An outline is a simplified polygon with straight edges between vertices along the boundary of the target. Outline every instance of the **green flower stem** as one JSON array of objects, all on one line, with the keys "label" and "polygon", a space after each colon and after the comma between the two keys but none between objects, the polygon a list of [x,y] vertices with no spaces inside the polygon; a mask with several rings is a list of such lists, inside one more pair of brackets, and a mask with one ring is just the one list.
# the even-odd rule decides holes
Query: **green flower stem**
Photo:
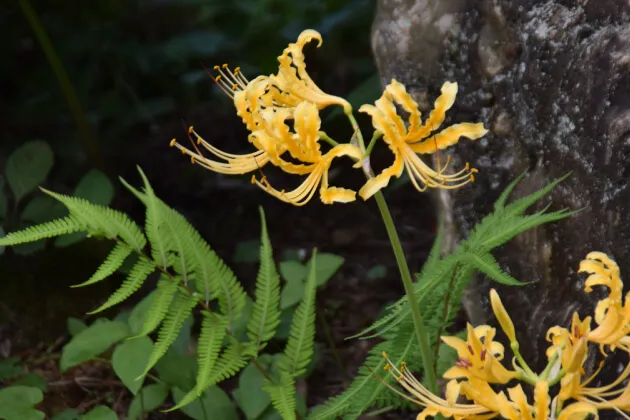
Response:
[{"label": "green flower stem", "polygon": [[437,387],[436,374],[433,368],[434,364],[428,334],[425,328],[423,318],[421,313],[408,266],[400,240],[395,227],[394,222],[382,192],[378,191],[374,196],[388,234],[393,249],[407,297],[408,303],[410,306],[416,334],[419,343],[424,369],[424,373],[428,383],[428,389],[435,394],[437,393]]},{"label": "green flower stem", "polygon": [[335,146],[339,145],[340,144],[327,135],[328,134],[322,131],[319,131],[318,134],[319,134],[319,138],[325,141],[334,147]]},{"label": "green flower stem", "polygon": [[515,357],[519,364],[526,374],[529,377],[536,382],[538,379],[538,375],[535,374],[528,365],[520,353],[519,348],[520,346],[518,342],[512,342],[510,345]]},{"label": "green flower stem", "polygon": [[541,380],[545,381],[547,380],[549,375],[552,368],[556,362],[560,354],[560,352],[559,351],[555,351],[551,358],[549,360],[547,365],[541,374],[540,377]]},{"label": "green flower stem", "polygon": [[381,131],[376,130],[373,135],[369,143],[365,152],[365,156],[370,156],[375,144],[377,140],[381,138],[383,134]]},{"label": "green flower stem", "polygon": [[[384,197],[381,191],[377,191],[374,196],[386,229],[397,263],[409,305],[411,309],[415,332],[419,344],[423,365],[425,377],[428,383],[428,388],[432,393],[437,394],[437,382],[432,353],[428,334],[425,328],[424,322],[415,293],[414,286],[402,246],[392,217]],[[363,137],[356,120],[351,111],[346,113],[354,131],[353,136],[362,152],[367,156]],[[372,178],[371,170],[367,169],[369,165],[363,165],[365,174],[368,179]],[[376,131],[370,144],[373,149],[374,137],[378,138]]]},{"label": "green flower stem", "polygon": [[45,29],[40,22],[36,12],[32,7],[28,0],[19,0],[19,4],[48,60],[49,64],[57,79],[73,116],[79,132],[79,139],[83,142],[83,146],[88,157],[94,166],[99,167],[103,166],[98,144],[85,114],[83,110],[79,99],[67,73],[66,72]]}]

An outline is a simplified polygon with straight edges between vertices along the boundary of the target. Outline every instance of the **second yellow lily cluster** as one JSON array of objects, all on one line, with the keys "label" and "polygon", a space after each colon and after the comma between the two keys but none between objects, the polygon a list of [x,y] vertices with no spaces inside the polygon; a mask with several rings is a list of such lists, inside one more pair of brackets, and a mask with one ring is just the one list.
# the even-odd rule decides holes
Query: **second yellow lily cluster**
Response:
[{"label": "second yellow lily cluster", "polygon": [[[590,252],[580,264],[579,271],[589,273],[584,290],[591,293],[593,286],[603,286],[609,290],[609,296],[599,301],[594,314],[596,328],[591,329],[591,316],[581,320],[578,314],[574,312],[571,329],[555,326],[548,330],[547,339],[551,344],[547,350],[548,364],[542,373],[535,375],[520,355],[514,326],[496,291],[492,290],[490,295],[492,308],[502,329],[508,338],[515,357],[512,370],[502,364],[504,347],[494,340],[496,330],[486,324],[475,328],[469,324],[465,341],[457,337],[441,337],[444,342],[458,352],[458,362],[442,376],[448,380],[444,399],[433,394],[402,366],[398,368],[387,358],[387,368],[406,392],[395,391],[424,408],[416,419],[421,420],[438,414],[457,419],[481,420],[499,417],[514,420],[575,420],[598,416],[598,410],[615,410],[620,418],[630,419],[627,413],[630,409],[630,385],[624,384],[630,375],[630,362],[620,371],[617,378],[606,386],[590,387],[603,365],[589,376],[585,376],[585,366],[589,353],[589,343],[598,345],[602,356],[607,359],[609,352],[618,349],[630,354],[630,298],[622,296],[623,286],[617,264],[603,252]],[[514,380],[533,386],[533,404],[529,403],[521,384],[507,388],[507,393],[495,391],[491,385],[505,385]],[[550,395],[549,389],[559,383],[559,389],[553,399]],[[468,402],[460,401],[464,397]]]},{"label": "second yellow lily cluster", "polygon": [[[314,30],[305,30],[299,36],[296,43],[291,43],[279,58],[279,73],[248,80],[237,67],[232,72],[227,65],[214,67],[218,74],[214,79],[223,91],[233,98],[237,112],[250,132],[249,141],[258,150],[244,155],[237,155],[221,151],[207,142],[191,127],[189,133],[193,137],[193,151],[174,140],[170,144],[190,156],[193,162],[213,171],[225,174],[243,174],[255,171],[269,163],[290,174],[308,176],[301,185],[292,191],[279,190],[272,187],[263,175],[260,180],[252,176],[252,182],[278,199],[297,205],[303,205],[311,199],[319,186],[320,197],[323,203],[350,202],[356,199],[356,191],[329,185],[328,175],[333,159],[347,155],[357,163],[353,166],[359,169],[367,156],[365,146],[359,133],[360,142],[339,144],[322,131],[319,111],[329,106],[340,106],[353,122],[351,105],[345,99],[324,93],[307,74],[303,47],[312,40],[322,43],[322,36]],[[461,136],[475,140],[488,132],[482,124],[464,123],[454,125],[436,134],[431,135],[444,121],[446,111],[453,105],[457,91],[457,83],[444,83],[440,97],[435,101],[435,108],[423,124],[417,105],[400,82],[392,80],[379,100],[373,105],[363,105],[359,110],[370,115],[376,132],[374,138],[382,137],[395,156],[394,164],[366,183],[358,193],[363,199],[367,199],[387,185],[392,176],[400,177],[405,167],[414,186],[421,191],[427,188],[456,188],[474,180],[475,169],[467,167],[453,174],[446,174],[447,165],[435,171],[419,158],[418,154],[430,154],[457,143]],[[407,123],[397,114],[396,104],[409,114]],[[322,138],[333,146],[327,152],[323,153],[319,144]],[[200,145],[219,160],[209,159],[202,154],[196,145]]]}]

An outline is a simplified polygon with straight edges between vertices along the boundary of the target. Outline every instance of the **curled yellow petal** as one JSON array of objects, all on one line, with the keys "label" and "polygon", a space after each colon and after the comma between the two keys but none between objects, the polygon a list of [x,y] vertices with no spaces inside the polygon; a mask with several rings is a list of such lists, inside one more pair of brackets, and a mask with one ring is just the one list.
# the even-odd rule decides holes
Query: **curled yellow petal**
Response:
[{"label": "curled yellow petal", "polygon": [[511,343],[516,342],[515,328],[511,319],[509,315],[505,309],[495,289],[491,289],[490,294],[491,305],[494,313],[503,331],[504,331]]}]

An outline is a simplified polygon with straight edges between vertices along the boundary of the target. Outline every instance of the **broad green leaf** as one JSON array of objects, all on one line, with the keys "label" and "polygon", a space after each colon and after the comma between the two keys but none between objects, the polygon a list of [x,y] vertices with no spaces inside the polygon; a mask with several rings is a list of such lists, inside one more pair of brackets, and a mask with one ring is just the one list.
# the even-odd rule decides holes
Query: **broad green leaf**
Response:
[{"label": "broad green leaf", "polygon": [[20,363],[20,358],[16,357],[13,357],[0,361],[0,380],[9,379],[17,376],[21,374],[24,370]]},{"label": "broad green leaf", "polygon": [[107,176],[102,172],[96,169],[92,169],[80,180],[74,191],[73,196],[86,199],[94,204],[106,206],[110,205],[114,195],[114,186]]},{"label": "broad green leaf", "polygon": [[[106,206],[110,204],[114,196],[114,186],[106,175],[97,169],[92,169],[80,180],[72,195],[75,197],[87,199],[90,203]],[[55,246],[61,247],[68,246],[81,241],[85,238],[85,233],[81,232],[77,232],[58,237],[54,242]]]},{"label": "broad green leaf", "polygon": [[72,338],[70,342],[63,347],[61,358],[60,365],[62,372],[101,354],[114,344],[130,335],[130,329],[126,323],[108,321],[104,321],[97,324],[95,323]]},{"label": "broad green leaf", "polygon": [[[212,386],[205,391],[200,398],[189,404],[181,408],[181,411],[190,417],[196,420],[208,420],[212,419],[231,420],[239,420],[236,409],[228,395],[220,388],[216,386]],[[178,404],[187,393],[178,388],[174,388],[172,392],[174,400]]]},{"label": "broad green leaf", "polygon": [[155,368],[160,379],[168,385],[182,389],[191,389],[195,386],[197,364],[194,356],[184,355],[171,348],[166,353],[157,363]]},{"label": "broad green leaf", "polygon": [[54,159],[53,152],[47,142],[37,140],[28,142],[13,152],[7,159],[5,173],[7,182],[11,189],[15,198],[16,203],[20,201],[24,196],[32,191],[38,186],[43,183],[52,167]]},{"label": "broad green leaf", "polygon": [[43,392],[47,392],[48,388],[48,385],[46,381],[41,375],[34,373],[29,373],[12,383],[12,386],[22,385],[23,386],[34,387],[39,389]]},{"label": "broad green leaf", "polygon": [[140,333],[144,324],[146,317],[147,312],[152,305],[152,301],[156,292],[152,291],[139,302],[132,310],[128,319],[128,323],[131,330],[132,335],[134,336]]},{"label": "broad green leaf", "polygon": [[295,310],[294,306],[281,311],[280,319],[280,323],[276,329],[276,333],[274,338],[280,340],[285,340],[289,337],[291,324],[292,323],[293,315]]},{"label": "broad green leaf", "polygon": [[284,261],[279,264],[279,270],[282,277],[286,281],[299,281],[303,282],[305,280],[308,273],[306,266],[297,261]]},{"label": "broad green leaf", "polygon": [[126,340],[116,346],[112,356],[112,364],[114,371],[128,389],[135,395],[142,386],[145,376],[141,376],[148,361],[153,345],[151,339],[145,336]]},{"label": "broad green leaf", "polygon": [[75,420],[79,419],[80,415],[79,411],[75,409],[66,409],[54,415],[51,420]]},{"label": "broad green leaf", "polygon": [[304,293],[305,287],[305,283],[301,280],[287,280],[281,292],[280,305],[280,309],[283,310],[294,306],[301,301]]},{"label": "broad green leaf", "polygon": [[10,386],[0,390],[0,419],[9,420],[41,420],[45,418],[45,414],[42,412],[33,408],[33,406],[39,403],[43,400],[43,394],[41,390],[35,387],[21,386]]},{"label": "broad green leaf", "polygon": [[[328,253],[322,253],[317,255],[317,267],[316,265],[317,285],[318,287],[322,286],[327,283],[343,264],[345,260],[343,257],[334,254]],[[311,262],[309,261],[307,268],[307,272],[310,271],[310,266]]]},{"label": "broad green leaf", "polygon": [[82,331],[86,329],[87,329],[87,325],[81,320],[77,318],[73,317],[69,317],[67,320],[67,328],[69,332],[72,336],[75,336]]},{"label": "broad green leaf", "polygon": [[79,418],[82,420],[118,420],[116,413],[111,409],[105,406],[97,406]]},{"label": "broad green leaf", "polygon": [[177,351],[183,354],[188,354],[190,346],[191,330],[193,325],[193,319],[191,315],[184,321],[177,337],[171,346]]},{"label": "broad green leaf", "polygon": [[45,195],[37,195],[29,201],[20,215],[21,222],[28,224],[43,223],[58,218],[64,217],[67,212],[62,204],[50,197]]},{"label": "broad green leaf", "polygon": [[387,273],[387,267],[384,265],[380,265],[380,264],[373,267],[366,273],[366,277],[371,280],[376,280],[381,279],[386,277]]},{"label": "broad green leaf", "polygon": [[168,395],[168,387],[162,384],[151,384],[141,389],[134,397],[130,405],[127,416],[127,420],[136,420],[140,418],[142,414],[154,411],[163,405]]},{"label": "broad green leaf", "polygon": [[4,189],[4,179],[0,174],[0,223],[4,221],[6,219],[7,213],[7,207],[8,207],[6,195]]},{"label": "broad green leaf", "polygon": [[[239,387],[233,391],[233,395],[239,406],[245,414],[247,420],[255,420],[262,414],[271,403],[271,400],[267,392],[263,390],[263,386],[267,382],[261,372],[256,368],[254,364],[250,364],[246,368],[242,370],[239,376]],[[268,370],[268,366],[262,366]]]},{"label": "broad green leaf", "polygon": [[255,239],[253,240],[243,241],[238,243],[233,260],[234,262],[239,263],[250,263],[259,262],[260,239]]}]

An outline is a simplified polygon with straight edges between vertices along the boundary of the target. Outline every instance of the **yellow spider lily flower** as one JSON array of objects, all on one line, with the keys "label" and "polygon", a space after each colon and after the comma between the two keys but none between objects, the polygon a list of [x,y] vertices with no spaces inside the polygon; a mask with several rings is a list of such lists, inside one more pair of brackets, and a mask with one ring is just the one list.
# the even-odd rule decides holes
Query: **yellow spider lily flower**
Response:
[{"label": "yellow spider lily flower", "polygon": [[[431,154],[457,143],[460,137],[466,137],[474,141],[487,133],[482,123],[462,123],[451,126],[434,135],[430,136],[444,121],[446,112],[453,105],[457,91],[457,84],[446,82],[442,87],[440,96],[435,102],[434,108],[423,125],[421,121],[421,116],[416,103],[401,83],[393,79],[375,105],[364,105],[358,110],[370,115],[375,129],[383,133],[383,138],[395,156],[394,164],[375,177],[369,180],[359,192],[360,196],[364,199],[371,197],[375,192],[387,186],[391,177],[400,177],[405,167],[415,188],[421,191],[432,188],[454,189],[474,180],[474,174],[478,171],[468,167],[454,174],[445,174],[448,163],[436,171],[421,160],[418,154]],[[397,113],[395,104],[399,104],[408,115],[408,127]]]},{"label": "yellow spider lily flower", "polygon": [[442,376],[447,379],[464,378],[476,378],[491,383],[504,384],[516,377],[516,372],[506,369],[500,362],[503,358],[504,350],[503,345],[493,340],[496,330],[486,325],[479,326],[474,329],[471,324],[467,324],[468,335],[466,341],[454,336],[442,337],[443,342],[457,351],[459,359],[457,363]]},{"label": "yellow spider lily flower", "polygon": [[490,293],[490,297],[492,309],[503,331],[504,331],[511,343],[517,342],[515,333],[515,329],[512,321],[509,315],[505,309],[502,303],[498,294],[495,289],[491,289]]},{"label": "yellow spider lily flower", "polygon": [[582,366],[586,358],[588,349],[588,342],[587,337],[590,331],[591,318],[588,317],[581,321],[578,314],[574,312],[572,320],[572,325],[570,331],[565,328],[559,326],[555,326],[549,329],[546,338],[553,344],[546,350],[547,357],[551,358],[555,353],[559,352],[562,369],[567,373],[578,372],[583,371]]},{"label": "yellow spider lily flower", "polygon": [[[337,202],[350,202],[355,200],[356,193],[348,189],[328,186],[328,171],[334,158],[345,156],[358,160],[362,159],[362,153],[358,147],[348,144],[337,145],[324,154],[320,151],[319,132],[321,122],[316,104],[308,102],[302,102],[296,107],[294,124],[295,134],[291,134],[288,129],[282,131],[282,138],[274,138],[266,131],[253,132],[251,136],[256,138],[255,142],[260,144],[262,148],[269,151],[268,155],[273,164],[278,166],[285,171],[294,174],[308,174],[307,179],[298,187],[291,192],[280,191],[272,187],[264,177],[259,181],[253,175],[252,182],[280,200],[299,206],[306,204],[312,197],[321,181],[320,196],[323,203],[330,204]],[[273,144],[281,142],[293,158],[303,163],[297,164],[281,159],[280,155],[274,153]]]},{"label": "yellow spider lily flower", "polygon": [[[485,396],[484,401],[490,401],[489,406],[474,402],[469,404],[459,403],[458,401],[464,385],[454,380],[449,381],[446,387],[446,400],[433,394],[426,388],[407,370],[404,361],[399,370],[391,361],[384,351],[383,356],[388,362],[385,368],[406,392],[401,391],[383,381],[386,386],[401,396],[418,405],[424,407],[423,411],[417,416],[416,420],[424,420],[439,414],[457,419],[482,420],[494,418],[499,412],[498,406],[504,401],[496,402],[502,398],[489,387],[485,388],[483,380],[475,384],[482,388],[482,392]],[[475,387],[471,387],[470,392],[474,392]]]},{"label": "yellow spider lily flower", "polygon": [[604,347],[608,346],[613,350],[617,347],[621,347],[625,352],[630,352],[626,337],[630,332],[630,300],[627,295],[623,297],[623,283],[620,278],[620,271],[618,265],[609,257],[605,254],[600,252],[590,252],[580,264],[578,272],[585,272],[590,274],[585,283],[585,292],[591,292],[593,286],[601,285],[609,288],[609,296],[599,301],[594,314],[594,318],[598,326],[589,333],[587,340],[600,344],[600,348],[604,353]]},{"label": "yellow spider lily flower", "polygon": [[271,78],[271,82],[277,86],[279,92],[285,93],[285,95],[279,94],[273,98],[281,104],[286,104],[296,106],[296,102],[305,101],[314,103],[319,110],[331,105],[339,105],[343,107],[345,112],[351,112],[351,105],[343,98],[324,93],[315,83],[308,74],[306,70],[305,58],[302,50],[306,44],[315,39],[318,43],[317,48],[322,45],[322,36],[315,30],[309,29],[303,31],[299,36],[296,43],[291,43],[278,58],[279,64],[279,72],[277,76]]}]

